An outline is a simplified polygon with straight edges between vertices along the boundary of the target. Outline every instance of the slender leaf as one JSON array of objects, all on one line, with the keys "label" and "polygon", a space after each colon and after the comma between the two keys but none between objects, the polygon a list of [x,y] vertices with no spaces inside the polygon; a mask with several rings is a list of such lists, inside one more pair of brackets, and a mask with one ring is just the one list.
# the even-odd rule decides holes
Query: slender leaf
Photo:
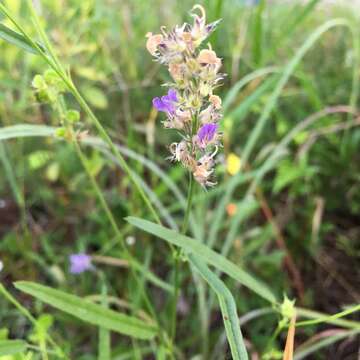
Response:
[{"label": "slender leaf", "polygon": [[[0,23],[0,38],[24,50],[33,54],[37,54],[39,52],[38,51],[24,36],[17,32]],[[37,44],[42,50],[43,48],[40,44]]]},{"label": "slender leaf", "polygon": [[280,72],[280,68],[274,67],[263,67],[265,68],[258,69],[248,74],[241,79],[233,85],[226,95],[223,102],[223,109],[224,113],[227,113],[231,105],[232,105],[241,89],[245,87],[247,84],[256,79],[260,77],[262,77],[272,73]]},{"label": "slender leaf", "polygon": [[239,282],[265,299],[273,303],[277,300],[267,286],[239,267],[224,257],[198,241],[156,224],[149,221],[134,217],[127,217],[126,220],[131,224],[166,241],[183,248],[187,252],[196,254],[203,260],[225,273]]},{"label": "slender leaf", "polygon": [[248,358],[247,352],[241,332],[239,321],[236,309],[236,305],[233,297],[231,293],[224,283],[217,277],[199,257],[193,254],[189,254],[189,259],[191,263],[216,293],[218,297],[221,310],[227,338],[229,343],[233,360],[247,360]]},{"label": "slender leaf", "polygon": [[81,320],[97,326],[139,339],[152,339],[156,334],[157,329],[154,325],[148,324],[141,320],[130,316],[107,309],[100,305],[89,302],[79,297],[55,289],[31,282],[22,281],[14,283],[16,288],[66,313],[73,315]]},{"label": "slender leaf", "polygon": [[318,319],[327,318],[326,323],[351,329],[360,329],[360,322],[358,321],[342,319],[343,318],[338,318],[334,319],[331,315],[311,310],[303,308],[297,307],[296,310],[298,315],[306,318],[318,320]]},{"label": "slender leaf", "polygon": [[242,156],[242,160],[244,164],[247,163],[251,153],[255,146],[257,141],[259,138],[280,96],[292,73],[293,73],[300,62],[305,55],[322,35],[330,29],[335,27],[342,26],[351,27],[347,20],[339,18],[327,21],[326,23],[319,27],[313,32],[299,49],[291,60],[286,66],[282,75],[275,88],[260,117],[252,131],[246,143]]},{"label": "slender leaf", "polygon": [[[105,327],[100,327],[99,330],[99,345],[98,356],[98,360],[110,360],[111,358],[111,342],[110,333],[109,329],[103,328]],[[102,301],[101,303],[104,308],[108,308],[107,299],[107,289],[105,284],[103,284],[102,289]]]},{"label": "slender leaf", "polygon": [[233,124],[239,123],[241,121],[245,118],[251,109],[254,104],[265,94],[266,94],[268,90],[272,89],[274,85],[278,79],[279,75],[277,74],[264,81],[261,85],[256,88],[256,90],[244,99],[244,101],[232,111],[230,113],[228,116],[233,120]]},{"label": "slender leaf", "polygon": [[263,28],[263,15],[265,8],[266,5],[265,0],[260,0],[260,1],[259,5],[255,8],[255,17],[253,27],[253,58],[254,62],[258,65],[260,64],[262,60]]},{"label": "slender leaf", "polygon": [[27,343],[25,341],[19,340],[0,340],[0,356],[10,355],[20,353],[25,351],[27,347]]},{"label": "slender leaf", "polygon": [[23,137],[46,136],[54,136],[55,132],[56,132],[56,128],[43,125],[20,124],[16,125],[0,128],[0,141],[14,138]]},{"label": "slender leaf", "polygon": [[309,358],[308,356],[323,348],[328,346],[338,341],[351,336],[358,335],[360,332],[360,330],[354,330],[352,331],[345,331],[332,336],[329,336],[317,342],[316,343],[301,349],[295,352],[294,360],[299,360]]}]

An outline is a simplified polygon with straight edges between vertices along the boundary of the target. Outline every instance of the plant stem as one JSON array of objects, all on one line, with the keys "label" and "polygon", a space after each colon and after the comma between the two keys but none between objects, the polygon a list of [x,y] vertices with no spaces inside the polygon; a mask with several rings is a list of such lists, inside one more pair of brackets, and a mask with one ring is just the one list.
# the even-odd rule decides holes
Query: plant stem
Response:
[{"label": "plant stem", "polygon": [[124,171],[126,172],[135,188],[138,192],[157,223],[161,224],[160,219],[149,198],[144,191],[129,167],[125,160],[116,147],[109,136],[106,131],[76,87],[68,74],[64,69],[57,57],[50,42],[41,26],[36,12],[33,6],[32,1],[28,0],[28,6],[31,12],[32,18],[37,31],[45,44],[50,56],[50,58],[39,45],[31,39],[31,38],[16,20],[8,11],[5,6],[0,3],[0,10],[16,27],[29,42],[38,52],[38,53],[60,77],[68,89],[78,102],[80,106],[87,115],[99,133],[102,138],[107,144],[112,152],[119,162]]},{"label": "plant stem", "polygon": [[[174,251],[174,295],[172,307],[171,329],[170,333],[172,345],[174,343],[176,335],[176,328],[177,308],[177,304],[179,296],[180,284],[179,274],[180,272],[180,267],[181,249]],[[191,212],[192,202],[194,190],[194,183],[193,176],[191,172],[189,172],[189,186],[188,191],[186,212],[185,213],[183,223],[181,229],[181,233],[185,235],[187,231],[188,227],[190,212]]]},{"label": "plant stem", "polygon": [[188,192],[187,205],[184,219],[181,230],[181,233],[185,235],[187,231],[189,222],[189,218],[191,210],[192,204],[193,195],[194,189],[194,182],[192,173],[189,173],[189,187]]},{"label": "plant stem", "polygon": [[54,106],[60,117],[64,123],[68,132],[69,132],[71,141],[75,149],[77,155],[88,177],[100,203],[108,219],[115,234],[116,238],[119,242],[122,250],[130,266],[130,270],[137,284],[140,288],[140,292],[143,299],[148,310],[157,324],[160,325],[153,307],[143,285],[137,275],[135,265],[136,259],[134,259],[122,239],[122,235],[111,210],[108,205],[100,187],[96,179],[88,165],[87,159],[79,143],[73,128],[73,125],[66,120],[65,111],[66,113],[66,106],[63,98],[59,97],[59,103]]},{"label": "plant stem", "polygon": [[[34,327],[35,329],[37,325],[37,319],[31,315],[31,313],[16,300],[4,286],[0,283],[0,294],[1,294],[13,305],[18,309],[20,313],[30,321]],[[68,360],[70,360],[66,353],[64,353],[62,349],[53,339],[49,333],[48,334],[47,332],[46,337],[49,342],[54,348],[56,352],[56,353],[60,355],[59,357],[64,358]]]}]

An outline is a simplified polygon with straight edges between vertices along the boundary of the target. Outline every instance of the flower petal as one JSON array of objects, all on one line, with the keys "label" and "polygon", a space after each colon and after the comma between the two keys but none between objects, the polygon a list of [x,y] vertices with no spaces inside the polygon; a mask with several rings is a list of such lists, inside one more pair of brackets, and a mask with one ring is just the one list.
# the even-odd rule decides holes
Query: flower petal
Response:
[{"label": "flower petal", "polygon": [[158,97],[157,97],[152,100],[152,102],[153,106],[159,111],[167,112],[167,105]]},{"label": "flower petal", "polygon": [[166,97],[168,100],[169,101],[176,102],[174,103],[178,102],[177,94],[176,90],[171,88],[171,90],[170,88]]}]

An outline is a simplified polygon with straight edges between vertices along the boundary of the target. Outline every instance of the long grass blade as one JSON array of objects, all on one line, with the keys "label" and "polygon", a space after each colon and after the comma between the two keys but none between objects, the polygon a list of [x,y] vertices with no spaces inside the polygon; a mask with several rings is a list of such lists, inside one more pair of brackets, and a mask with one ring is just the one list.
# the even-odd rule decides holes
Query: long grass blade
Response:
[{"label": "long grass blade", "polygon": [[47,304],[73,316],[85,322],[135,338],[142,339],[151,339],[156,335],[157,331],[156,327],[137,318],[113,311],[97,304],[91,303],[79,297],[42,285],[30,282],[22,281],[15,283],[15,287],[21,291],[26,293]]},{"label": "long grass blade", "polygon": [[233,278],[246,287],[272,303],[276,301],[274,294],[269,290],[267,286],[251,275],[246,271],[242,269],[224,257],[198,241],[156,224],[149,221],[134,217],[127,217],[126,220],[134,226],[139,228],[144,231],[154,235],[166,241],[182,248],[188,253],[193,253],[200,257],[204,261]]},{"label": "long grass blade", "polygon": [[25,341],[21,340],[0,340],[0,356],[3,356],[12,355],[25,352],[25,351],[27,347],[27,343]]},{"label": "long grass blade", "polygon": [[[9,28],[3,24],[0,23],[0,38],[28,52],[33,54],[37,54],[38,50],[21,34]],[[42,49],[43,49],[41,45],[39,43],[38,46]]]},{"label": "long grass blade", "polygon": [[215,292],[218,298],[223,318],[226,333],[233,359],[236,360],[247,360],[248,356],[241,332],[235,301],[231,293],[224,283],[217,277],[199,257],[189,253],[189,260],[195,268],[208,283]]},{"label": "long grass blade", "polygon": [[243,165],[247,162],[254,147],[261,134],[261,133],[270,117],[279,97],[290,77],[304,56],[322,35],[330,29],[335,27],[342,26],[351,27],[346,19],[340,19],[328,20],[326,23],[319,27],[313,32],[299,49],[291,60],[286,66],[282,75],[278,83],[264,109],[256,125],[251,133],[243,151],[242,157]]}]

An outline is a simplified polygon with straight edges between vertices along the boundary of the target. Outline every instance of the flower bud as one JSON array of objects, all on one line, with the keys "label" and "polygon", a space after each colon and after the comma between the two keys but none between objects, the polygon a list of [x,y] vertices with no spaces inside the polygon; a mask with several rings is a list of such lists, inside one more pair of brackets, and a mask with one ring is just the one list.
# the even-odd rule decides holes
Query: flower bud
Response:
[{"label": "flower bud", "polygon": [[146,36],[148,39],[146,45],[146,47],[150,54],[154,56],[156,53],[158,49],[158,46],[162,43],[163,39],[163,35],[159,34],[153,35],[150,31]]},{"label": "flower bud", "polygon": [[222,102],[220,97],[216,95],[211,95],[209,98],[210,103],[213,105],[216,110],[220,110],[221,108],[221,106]]},{"label": "flower bud", "polygon": [[208,65],[208,64],[212,65],[221,66],[221,59],[217,57],[216,53],[212,50],[206,49],[202,49],[204,50],[201,50],[197,58],[198,63],[202,65]]}]

